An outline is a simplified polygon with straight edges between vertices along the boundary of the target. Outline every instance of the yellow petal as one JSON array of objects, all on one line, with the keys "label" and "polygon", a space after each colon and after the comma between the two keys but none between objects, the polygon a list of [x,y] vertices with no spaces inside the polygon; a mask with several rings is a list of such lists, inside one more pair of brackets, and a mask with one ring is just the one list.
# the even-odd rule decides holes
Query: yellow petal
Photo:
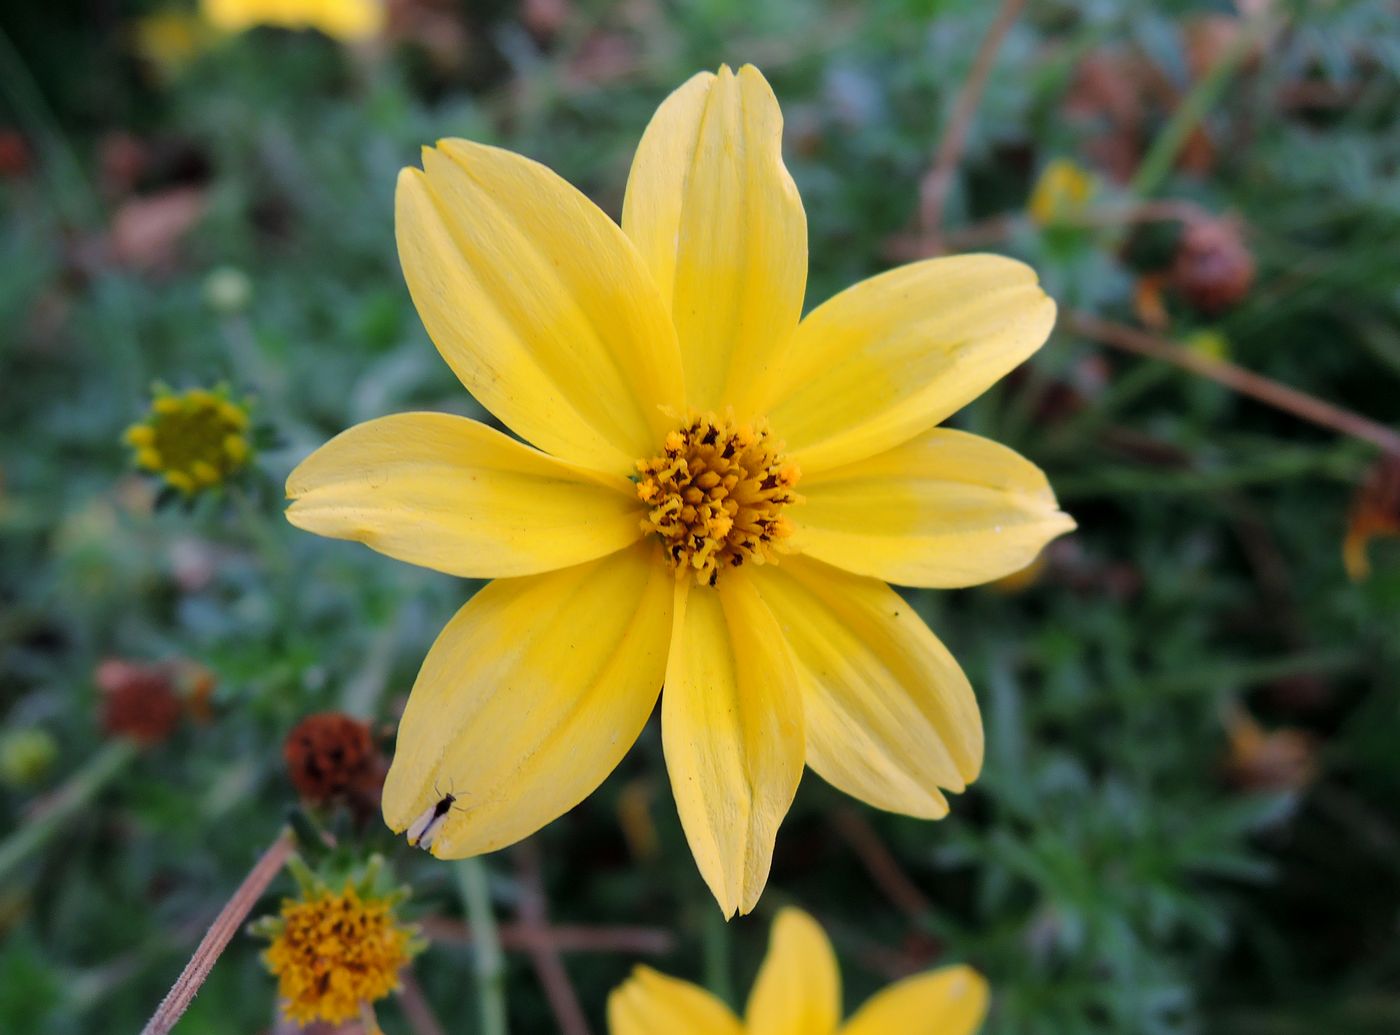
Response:
[{"label": "yellow petal", "polygon": [[544,166],[509,152],[454,139],[424,151],[424,171],[405,169],[399,176],[395,224],[401,262],[412,297],[430,337],[466,387],[494,414],[526,440],[563,459],[627,476],[637,458],[652,455],[673,421],[659,407],[683,405],[682,375],[674,333],[652,280],[623,232],[592,202]]},{"label": "yellow petal", "polygon": [[342,40],[357,40],[373,35],[383,26],[384,12],[381,0],[200,0],[203,16],[217,28],[235,33],[260,24],[296,29],[312,27]]},{"label": "yellow petal", "polygon": [[786,635],[802,686],[808,765],[834,786],[878,808],[926,818],[941,818],[949,808],[939,788],[960,791],[979,774],[983,755],[982,727],[976,700],[958,664],[910,606],[883,582],[843,572],[803,557],[785,557],[780,565],[754,569],[753,580]]},{"label": "yellow petal", "polygon": [[786,908],[780,912],[773,926],[769,948],[750,997],[746,1013],[746,1027],[749,1032],[764,1035],[834,1035],[841,1017],[841,986],[837,961],[827,936],[812,917],[798,909]]},{"label": "yellow petal", "polygon": [[806,475],[873,455],[906,441],[960,409],[1039,348],[1047,338],[1054,321],[1055,305],[1039,288],[1034,272],[1024,264],[994,255],[972,255],[925,260],[875,276],[844,291],[808,314],[794,336],[773,395],[764,407],[774,432]]},{"label": "yellow petal", "polygon": [[637,738],[653,707],[664,675],[674,578],[649,543],[591,563],[541,575],[493,581],[469,601],[443,630],[425,660],[400,723],[396,751],[383,791],[383,816],[394,831],[403,831],[448,793],[456,799],[430,848],[437,857],[458,858],[486,852],[519,841],[577,804],[602,782]]},{"label": "yellow petal", "polygon": [[628,980],[612,992],[608,1001],[608,1017],[609,1035],[743,1035],[738,1020],[725,1004],[703,989],[691,984],[662,974],[645,966],[637,966]]},{"label": "yellow petal", "polygon": [[1060,511],[1043,472],[1014,451],[984,438],[954,430],[934,428],[901,445],[870,458],[820,472],[802,481],[803,503],[792,511],[796,527],[793,543],[803,553],[857,573],[904,585],[944,588],[971,586],[1007,575],[1029,565],[1048,541],[1076,527],[1072,519]]},{"label": "yellow petal", "polygon": [[674,627],[662,703],[663,744],[670,780],[682,824],[699,869],[726,917],[751,910],[766,883],[777,829],[795,794],[803,764],[802,706],[791,663],[783,646],[780,628],[747,579],[732,571],[715,588],[692,586],[688,578],[677,582]]},{"label": "yellow petal", "polygon": [[639,507],[625,478],[609,484],[599,475],[575,469],[475,421],[447,414],[407,413],[371,420],[341,433],[302,462],[288,478],[287,493],[294,501],[286,513],[291,524],[324,536],[359,541],[389,556],[459,576],[485,578],[531,574],[581,563],[617,551],[640,538]]},{"label": "yellow petal", "polygon": [[702,410],[734,405],[742,416],[750,412],[800,317],[807,271],[806,217],[797,190],[781,159],[782,115],[770,86],[754,66],[743,66],[736,76],[726,65],[717,75],[697,74],[662,103],[643,136],[631,170],[623,211],[623,226],[640,251],[672,313],[684,360],[689,405]]},{"label": "yellow petal", "polygon": [[307,17],[308,23],[328,34],[342,40],[357,40],[373,36],[382,28],[384,20],[384,8],[381,0],[311,0]]},{"label": "yellow petal", "polygon": [[901,1035],[973,1035],[979,1030],[987,1012],[989,994],[986,980],[978,973],[963,964],[907,978],[876,994],[848,1022],[840,1035],[887,1035],[897,1032]]}]

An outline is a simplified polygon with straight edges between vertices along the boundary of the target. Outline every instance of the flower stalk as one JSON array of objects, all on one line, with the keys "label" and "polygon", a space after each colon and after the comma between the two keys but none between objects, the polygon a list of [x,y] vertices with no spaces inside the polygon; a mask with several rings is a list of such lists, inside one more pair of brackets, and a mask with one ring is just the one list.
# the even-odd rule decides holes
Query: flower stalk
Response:
[{"label": "flower stalk", "polygon": [[504,990],[505,964],[498,930],[491,902],[488,873],[480,856],[459,860],[456,867],[460,890],[472,934],[482,1033],[486,1035],[508,1035],[507,1014]]},{"label": "flower stalk", "polygon": [[166,1035],[186,1011],[217,960],[246,919],[255,904],[287,862],[293,851],[294,839],[290,831],[284,830],[259,859],[211,925],[184,969],[143,1030],[141,1035]]},{"label": "flower stalk", "polygon": [[25,823],[0,845],[0,882],[6,881],[15,868],[49,841],[78,812],[124,769],[137,754],[137,745],[126,738],[109,742],[51,796],[46,805],[31,821]]}]

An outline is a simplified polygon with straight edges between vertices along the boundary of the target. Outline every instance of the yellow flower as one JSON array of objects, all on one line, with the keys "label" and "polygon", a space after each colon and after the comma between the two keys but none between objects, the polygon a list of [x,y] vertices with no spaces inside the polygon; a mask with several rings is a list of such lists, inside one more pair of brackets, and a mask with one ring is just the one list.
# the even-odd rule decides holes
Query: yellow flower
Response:
[{"label": "yellow flower", "polygon": [[382,0],[201,0],[201,10],[205,18],[217,28],[230,32],[240,32],[260,24],[290,29],[314,28],[334,38],[346,41],[363,39],[377,34],[383,26],[385,13]]},{"label": "yellow flower", "polygon": [[910,977],[876,994],[842,1026],[841,985],[836,958],[825,934],[809,915],[789,907],[777,915],[768,952],[748,1001],[744,1020],[737,1019],[727,1006],[701,988],[639,966],[630,979],[612,993],[607,1007],[610,1035],[839,1035],[971,1035],[979,1028],[987,1010],[988,988],[982,976],[967,966],[952,966]]},{"label": "yellow flower", "polygon": [[1229,340],[1221,331],[1213,328],[1208,328],[1194,331],[1183,340],[1183,345],[1193,352],[1212,360],[1228,362],[1231,352]]},{"label": "yellow flower", "polygon": [[604,780],[642,730],[660,694],[663,745],[675,801],[698,866],[726,915],[751,910],[765,884],[776,834],[806,763],[836,786],[881,808],[936,819],[949,810],[941,788],[960,792],[979,772],[984,747],[977,704],[958,664],[886,580],[929,588],[973,585],[1024,567],[1048,540],[1072,528],[1040,471],[1012,451],[970,434],[934,427],[1035,351],[1048,336],[1056,310],[1025,265],[993,255],[932,259],[872,277],[801,318],[808,255],[804,211],[781,157],[781,115],[771,89],[756,68],[697,74],[664,102],[645,133],[631,170],[621,227],[546,167],[507,151],[446,139],[398,179],[397,238],[406,282],[432,339],[467,388],[529,446],[472,420],[430,412],[383,417],[347,430],[308,458],[288,479],[291,523],[455,575],[494,579],[456,614],[427,655],[404,715],[382,802],[387,823],[444,858],[474,855],[516,842],[576,805]]},{"label": "yellow flower", "polygon": [[1051,225],[1083,212],[1095,191],[1095,180],[1091,173],[1069,159],[1054,159],[1042,172],[1033,189],[1028,208],[1032,221],[1041,226]]},{"label": "yellow flower", "polygon": [[134,451],[134,459],[140,467],[161,475],[167,484],[187,495],[224,483],[245,465],[251,451],[248,407],[229,398],[227,389],[221,385],[212,390],[196,388],[177,394],[158,384],[147,418],[126,429],[122,438]]},{"label": "yellow flower", "polygon": [[283,900],[279,919],[260,925],[259,930],[273,937],[263,957],[268,970],[277,977],[285,1016],[301,1024],[319,1020],[336,1024],[358,1016],[362,1004],[376,1001],[398,988],[398,975],[415,950],[413,930],[398,923],[392,910],[396,897],[363,897],[349,882],[338,894],[323,886],[304,890],[301,898]]},{"label": "yellow flower", "polygon": [[173,78],[186,68],[208,45],[215,34],[205,22],[191,12],[169,10],[152,13],[136,20],[133,32],[133,45],[138,55],[146,61],[164,78]]}]

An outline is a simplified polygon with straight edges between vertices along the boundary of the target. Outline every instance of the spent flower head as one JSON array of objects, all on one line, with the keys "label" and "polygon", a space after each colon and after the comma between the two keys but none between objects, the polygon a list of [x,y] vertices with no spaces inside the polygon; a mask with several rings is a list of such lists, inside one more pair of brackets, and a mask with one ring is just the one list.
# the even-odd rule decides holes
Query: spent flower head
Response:
[{"label": "spent flower head", "polygon": [[493,579],[448,624],[427,656],[405,710],[382,802],[388,824],[440,857],[466,857],[514,843],[575,806],[601,783],[640,733],[661,694],[662,741],[678,813],[701,872],[726,915],[752,909],[766,881],[776,836],[805,766],[878,808],[935,819],[980,771],[984,744],[976,700],[958,664],[888,581],[921,587],[968,587],[1019,570],[1074,522],[1060,511],[1044,474],[1013,451],[977,436],[936,426],[1041,347],[1056,312],[1026,265],[993,254],[933,259],[886,272],[848,289],[802,317],[807,271],[806,213],[781,157],[782,117],[769,85],[754,67],[692,77],[661,104],[633,161],[620,226],[550,170],[517,154],[461,140],[443,140],[398,179],[396,233],[407,285],[431,337],[460,380],[524,442],[462,417],[424,412],[384,417],[347,430],[306,459],[287,480],[292,524],[462,577]]},{"label": "spent flower head", "polygon": [[360,819],[377,809],[384,774],[384,764],[369,725],[349,715],[336,712],[323,712],[306,716],[290,731],[284,743],[283,752],[289,776],[300,797],[311,806],[323,806],[344,801]]},{"label": "spent flower head", "polygon": [[284,1016],[302,1025],[321,1020],[335,1025],[358,1016],[363,1006],[377,1001],[398,988],[400,971],[424,946],[416,927],[401,922],[395,910],[408,894],[405,888],[386,890],[382,858],[374,856],[356,873],[328,878],[313,872],[295,855],[287,864],[299,884],[297,897],[284,899],[277,915],[262,918],[249,926],[253,933],[271,940],[262,957],[269,972],[277,977]]},{"label": "spent flower head", "polygon": [[166,484],[188,497],[226,483],[246,467],[252,450],[250,434],[250,402],[232,399],[227,385],[217,385],[213,389],[195,388],[177,392],[162,384],[156,384],[147,417],[126,429],[123,438],[139,467],[160,476]]},{"label": "spent flower head", "polygon": [[103,730],[110,736],[126,738],[144,746],[151,746],[168,740],[178,727],[184,710],[170,665],[136,662],[119,659],[106,659],[98,665],[93,678],[101,692],[101,715]]},{"label": "spent flower head", "polygon": [[965,965],[951,966],[909,977],[874,995],[843,1025],[840,971],[830,941],[814,919],[798,909],[785,908],[774,921],[769,948],[741,1019],[705,989],[639,966],[631,978],[613,992],[608,1002],[609,1035],[772,1035],[780,1032],[786,1035],[972,1035],[980,1028],[988,1007],[988,988],[984,977]]}]

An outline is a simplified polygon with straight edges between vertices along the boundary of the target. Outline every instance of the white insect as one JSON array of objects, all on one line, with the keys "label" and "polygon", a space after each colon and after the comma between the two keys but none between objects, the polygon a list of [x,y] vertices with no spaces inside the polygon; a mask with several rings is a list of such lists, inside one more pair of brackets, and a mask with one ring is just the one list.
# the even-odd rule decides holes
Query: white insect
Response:
[{"label": "white insect", "polygon": [[456,799],[454,795],[449,793],[427,808],[407,829],[407,840],[409,845],[429,850]]}]

